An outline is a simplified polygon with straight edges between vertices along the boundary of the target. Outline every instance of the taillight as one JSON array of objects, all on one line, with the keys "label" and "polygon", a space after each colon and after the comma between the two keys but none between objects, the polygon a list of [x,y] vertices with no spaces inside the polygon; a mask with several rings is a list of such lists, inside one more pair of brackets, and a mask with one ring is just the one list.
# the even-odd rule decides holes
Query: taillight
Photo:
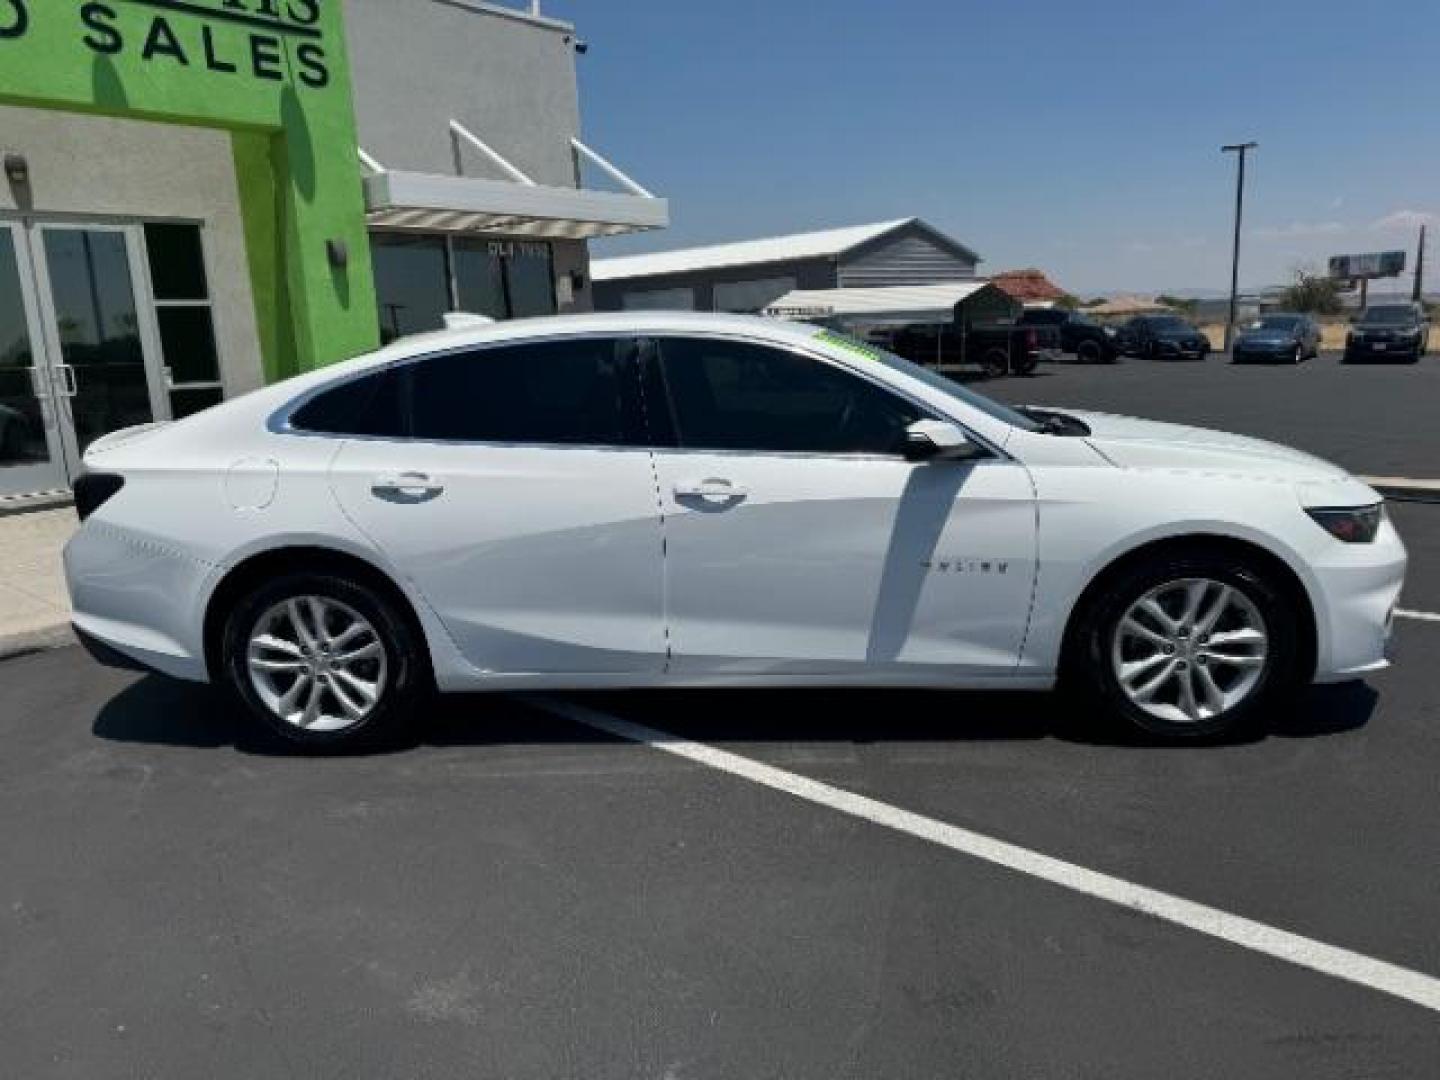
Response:
[{"label": "taillight", "polygon": [[1039,338],[1038,333],[1034,328],[1027,330],[1026,337],[1026,342],[1027,348],[1033,350],[1038,348],[1039,344]]},{"label": "taillight", "polygon": [[74,481],[73,490],[76,511],[81,522],[85,521],[107,501],[123,488],[124,480],[122,476],[110,473],[95,473],[87,472],[82,474]]}]

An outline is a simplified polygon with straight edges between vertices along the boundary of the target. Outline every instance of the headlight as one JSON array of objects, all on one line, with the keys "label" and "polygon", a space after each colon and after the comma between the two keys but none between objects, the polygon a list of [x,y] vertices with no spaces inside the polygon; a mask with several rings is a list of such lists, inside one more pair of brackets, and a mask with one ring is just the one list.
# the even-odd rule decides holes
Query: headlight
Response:
[{"label": "headlight", "polygon": [[1384,514],[1382,503],[1368,506],[1343,508],[1306,508],[1307,514],[1318,524],[1338,540],[1348,543],[1370,543],[1374,541]]},{"label": "headlight", "polygon": [[1108,337],[1116,337],[1118,333],[1117,329],[1112,327],[1104,327],[1103,330],[1104,334]]}]

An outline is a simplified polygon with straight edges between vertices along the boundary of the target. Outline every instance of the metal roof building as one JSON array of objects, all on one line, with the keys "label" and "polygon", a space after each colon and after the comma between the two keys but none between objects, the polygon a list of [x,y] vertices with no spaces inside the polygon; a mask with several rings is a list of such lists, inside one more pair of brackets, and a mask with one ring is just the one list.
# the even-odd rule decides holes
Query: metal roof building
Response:
[{"label": "metal roof building", "polygon": [[649,254],[595,260],[591,267],[595,304],[598,310],[667,309],[742,312],[760,312],[778,298],[796,290],[877,288],[974,281],[979,258],[974,251],[915,217],[884,222]]}]

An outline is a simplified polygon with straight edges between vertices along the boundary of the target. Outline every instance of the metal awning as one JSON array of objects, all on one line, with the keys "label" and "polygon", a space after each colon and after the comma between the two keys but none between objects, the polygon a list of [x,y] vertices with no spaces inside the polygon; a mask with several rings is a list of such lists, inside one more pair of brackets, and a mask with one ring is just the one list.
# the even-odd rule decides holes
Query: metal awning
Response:
[{"label": "metal awning", "polygon": [[765,316],[798,320],[827,319],[872,325],[930,323],[947,323],[959,317],[962,308],[1000,312],[1018,309],[1019,305],[1000,289],[983,280],[965,283],[816,290],[795,290],[775,300],[764,309]]},{"label": "metal awning", "polygon": [[669,224],[669,203],[653,195],[577,139],[571,141],[576,153],[593,162],[627,189],[624,193],[539,185],[454,120],[450,130],[458,145],[462,141],[480,151],[507,175],[509,180],[389,170],[361,149],[360,160],[372,174],[363,179],[368,221],[372,226],[433,232],[497,233],[546,239],[583,239],[667,228]]}]

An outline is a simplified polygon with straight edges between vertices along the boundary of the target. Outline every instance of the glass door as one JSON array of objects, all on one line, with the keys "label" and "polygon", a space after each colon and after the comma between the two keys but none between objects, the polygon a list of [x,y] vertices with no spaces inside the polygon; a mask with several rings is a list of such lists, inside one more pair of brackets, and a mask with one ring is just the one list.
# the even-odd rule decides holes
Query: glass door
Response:
[{"label": "glass door", "polygon": [[70,476],[77,474],[86,447],[103,434],[168,416],[163,379],[158,359],[151,303],[137,291],[146,283],[137,226],[42,223],[31,226],[31,247],[61,435]]},{"label": "glass door", "polygon": [[0,220],[0,497],[54,490],[68,486],[58,408],[44,349],[25,229],[17,222]]}]

